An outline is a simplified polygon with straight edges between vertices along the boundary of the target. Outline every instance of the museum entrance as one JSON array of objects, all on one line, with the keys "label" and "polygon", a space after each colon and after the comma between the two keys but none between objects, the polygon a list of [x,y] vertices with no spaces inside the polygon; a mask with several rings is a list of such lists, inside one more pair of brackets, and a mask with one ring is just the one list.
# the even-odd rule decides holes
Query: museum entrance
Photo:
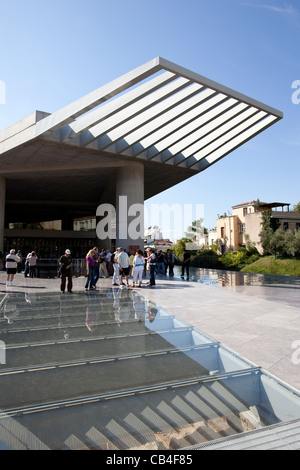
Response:
[{"label": "museum entrance", "polygon": [[27,256],[28,253],[32,251],[36,251],[38,258],[51,258],[49,259],[59,258],[64,253],[67,248],[71,250],[72,256],[74,258],[84,258],[89,250],[97,245],[96,233],[94,237],[84,238],[75,238],[71,237],[65,238],[55,237],[57,238],[43,237],[15,237],[13,236],[4,238],[4,252],[8,253],[10,249],[15,249],[16,252],[20,250],[23,256]]}]

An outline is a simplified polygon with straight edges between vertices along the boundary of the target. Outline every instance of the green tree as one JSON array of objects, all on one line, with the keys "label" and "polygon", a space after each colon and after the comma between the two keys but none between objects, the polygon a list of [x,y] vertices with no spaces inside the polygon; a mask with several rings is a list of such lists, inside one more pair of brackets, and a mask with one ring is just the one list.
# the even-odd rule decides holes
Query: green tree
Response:
[{"label": "green tree", "polygon": [[288,256],[292,256],[294,257],[296,252],[295,233],[290,230],[286,230],[288,231],[284,232],[285,244],[285,249],[286,253]]},{"label": "green tree", "polygon": [[299,257],[300,255],[300,228],[299,230],[295,232],[294,245],[294,250],[295,254],[293,255]]},{"label": "green tree", "polygon": [[286,253],[285,238],[285,234],[281,229],[277,229],[272,235],[270,240],[269,243],[269,249],[270,251],[275,257],[282,256]]},{"label": "green tree", "polygon": [[261,224],[262,228],[260,234],[259,232],[260,240],[261,244],[265,255],[271,253],[271,248],[270,243],[274,232],[271,223],[271,212],[268,210],[262,212],[262,222]]},{"label": "green tree", "polygon": [[245,233],[244,235],[246,247],[247,253],[248,255],[255,254],[259,254],[259,253],[255,245],[256,245],[256,243],[251,241],[249,234],[247,234]]},{"label": "green tree", "polygon": [[293,206],[292,212],[300,212],[300,202],[297,203],[297,204]]},{"label": "green tree", "polygon": [[191,240],[186,238],[183,238],[179,240],[178,241],[174,248],[174,252],[176,257],[181,260],[183,257],[184,251],[186,248],[186,243],[190,243]]}]

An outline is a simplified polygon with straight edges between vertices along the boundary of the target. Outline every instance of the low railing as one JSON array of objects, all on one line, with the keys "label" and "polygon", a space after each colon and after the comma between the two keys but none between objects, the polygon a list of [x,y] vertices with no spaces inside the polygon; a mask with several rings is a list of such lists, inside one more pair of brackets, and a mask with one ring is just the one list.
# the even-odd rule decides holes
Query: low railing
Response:
[{"label": "low railing", "polygon": [[[36,273],[37,277],[45,278],[51,278],[58,277],[59,263],[59,259],[41,258],[37,260]],[[85,259],[78,258],[76,259],[72,259],[72,272],[74,277],[86,276],[86,263]]]}]

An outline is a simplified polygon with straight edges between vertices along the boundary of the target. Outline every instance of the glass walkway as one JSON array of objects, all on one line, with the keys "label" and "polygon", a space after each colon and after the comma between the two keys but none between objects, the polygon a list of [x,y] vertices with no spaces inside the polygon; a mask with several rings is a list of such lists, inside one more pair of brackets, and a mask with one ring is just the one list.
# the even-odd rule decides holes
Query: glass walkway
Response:
[{"label": "glass walkway", "polygon": [[194,328],[173,316],[143,296],[139,290],[121,289],[117,288],[61,295],[55,293],[33,294],[7,293],[1,297],[0,339],[2,346],[0,360],[0,449],[33,449],[174,450],[199,446],[282,423],[290,423],[300,419],[300,393]]}]

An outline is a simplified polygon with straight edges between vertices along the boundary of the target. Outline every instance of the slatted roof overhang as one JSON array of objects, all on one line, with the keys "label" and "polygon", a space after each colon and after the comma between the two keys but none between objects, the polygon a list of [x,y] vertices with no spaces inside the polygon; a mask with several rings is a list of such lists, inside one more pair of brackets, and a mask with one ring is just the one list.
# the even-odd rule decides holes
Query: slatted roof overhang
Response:
[{"label": "slatted roof overhang", "polygon": [[36,137],[52,140],[87,149],[92,149],[142,160],[180,166],[197,172],[205,169],[281,119],[284,115],[277,110],[166,60],[158,57],[39,121],[36,125]]}]

